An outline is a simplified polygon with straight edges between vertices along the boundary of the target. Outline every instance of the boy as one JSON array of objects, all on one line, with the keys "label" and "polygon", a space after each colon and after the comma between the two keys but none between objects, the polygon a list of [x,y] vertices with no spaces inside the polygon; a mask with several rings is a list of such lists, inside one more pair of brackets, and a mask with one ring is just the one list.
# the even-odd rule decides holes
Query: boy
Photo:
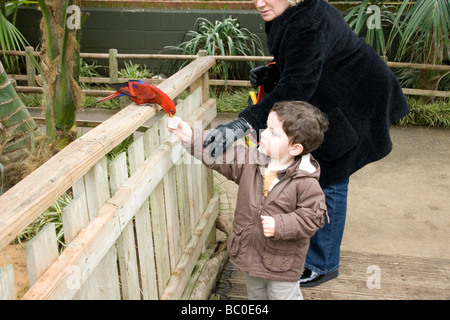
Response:
[{"label": "boy", "polygon": [[325,198],[318,181],[320,173],[319,165],[309,154],[320,146],[328,126],[328,119],[319,109],[305,102],[291,101],[276,103],[269,114],[267,128],[261,134],[261,141],[257,150],[238,145],[230,149],[219,158],[211,158],[208,148],[203,148],[203,136],[201,130],[192,130],[188,124],[181,121],[176,129],[168,129],[181,139],[184,147],[207,166],[219,172],[229,179],[239,184],[235,214],[233,221],[233,229],[228,239],[227,246],[231,263],[239,270],[245,274],[248,295],[249,299],[302,299],[299,283],[309,245],[309,241],[316,231],[324,225],[324,216],[326,212]]}]

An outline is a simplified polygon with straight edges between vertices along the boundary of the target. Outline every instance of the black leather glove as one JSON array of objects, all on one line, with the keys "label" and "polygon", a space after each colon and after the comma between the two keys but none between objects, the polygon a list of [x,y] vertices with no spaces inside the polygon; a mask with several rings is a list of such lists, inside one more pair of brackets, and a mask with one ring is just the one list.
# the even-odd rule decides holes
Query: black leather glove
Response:
[{"label": "black leather glove", "polygon": [[280,73],[278,69],[275,64],[272,64],[268,66],[262,66],[251,69],[249,77],[250,83],[254,89],[258,87],[262,85],[267,86],[273,88],[280,78]]},{"label": "black leather glove", "polygon": [[251,127],[243,118],[238,118],[227,123],[221,124],[211,131],[211,132],[205,140],[203,144],[205,148],[211,144],[212,144],[210,151],[211,157],[215,157],[221,154],[227,150],[236,140],[244,137],[251,131]]}]

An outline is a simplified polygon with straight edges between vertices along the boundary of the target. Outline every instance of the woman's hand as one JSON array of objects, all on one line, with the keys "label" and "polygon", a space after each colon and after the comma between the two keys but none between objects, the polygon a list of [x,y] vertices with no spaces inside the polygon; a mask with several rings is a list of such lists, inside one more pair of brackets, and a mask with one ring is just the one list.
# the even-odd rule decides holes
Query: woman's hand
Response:
[{"label": "woman's hand", "polygon": [[[263,85],[269,87],[273,89],[280,78],[280,73],[278,69],[275,64],[271,64],[268,66],[262,66],[254,68],[251,71],[250,69],[249,80],[253,88],[257,88],[259,86]],[[270,91],[265,90],[268,92]]]},{"label": "woman's hand", "polygon": [[251,128],[249,124],[242,118],[238,118],[227,123],[221,124],[211,131],[211,132],[205,140],[203,145],[206,149],[206,147],[211,144],[210,155],[214,158],[219,155],[226,151],[236,140],[244,137],[250,132]]}]

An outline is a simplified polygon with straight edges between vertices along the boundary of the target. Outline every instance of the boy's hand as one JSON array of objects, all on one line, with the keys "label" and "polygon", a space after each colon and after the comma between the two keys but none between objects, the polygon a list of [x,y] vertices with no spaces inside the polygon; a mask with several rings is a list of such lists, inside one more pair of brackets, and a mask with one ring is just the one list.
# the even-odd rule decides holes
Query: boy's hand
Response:
[{"label": "boy's hand", "polygon": [[191,140],[192,136],[192,129],[187,123],[183,121],[179,121],[178,125],[176,129],[174,129],[167,127],[169,132],[173,133],[179,138],[183,141],[188,142]]},{"label": "boy's hand", "polygon": [[263,229],[264,236],[267,237],[271,237],[275,236],[275,221],[273,217],[269,216],[261,216],[261,220]]}]

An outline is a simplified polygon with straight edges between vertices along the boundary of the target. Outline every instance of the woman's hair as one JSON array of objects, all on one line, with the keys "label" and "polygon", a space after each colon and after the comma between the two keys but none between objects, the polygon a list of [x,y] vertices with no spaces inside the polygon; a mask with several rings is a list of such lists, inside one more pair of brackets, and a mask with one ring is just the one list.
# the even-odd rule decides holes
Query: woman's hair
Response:
[{"label": "woman's hair", "polygon": [[326,130],[327,131],[329,123],[326,115],[316,107],[306,102],[300,101],[283,101],[275,103],[275,104],[271,111],[276,113],[280,122],[282,123],[283,129],[287,136],[291,145],[298,143],[302,144],[304,149],[302,153],[303,154],[311,153],[319,147],[323,141]]},{"label": "woman's hair", "polygon": [[304,1],[305,0],[287,0],[291,6],[295,6],[300,3]]}]

